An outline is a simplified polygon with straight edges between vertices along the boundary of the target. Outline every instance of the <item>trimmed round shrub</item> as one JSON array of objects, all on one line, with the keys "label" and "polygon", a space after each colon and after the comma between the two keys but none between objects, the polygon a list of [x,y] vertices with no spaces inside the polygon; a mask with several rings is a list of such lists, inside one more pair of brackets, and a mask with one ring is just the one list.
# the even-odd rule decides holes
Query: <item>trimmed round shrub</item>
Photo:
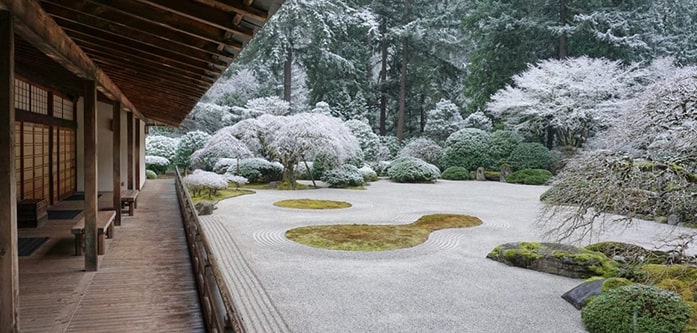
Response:
[{"label": "trimmed round shrub", "polygon": [[430,139],[424,138],[416,138],[405,145],[400,151],[398,155],[418,158],[423,160],[428,163],[435,165],[439,163],[443,156],[443,148]]},{"label": "trimmed round shrub", "polygon": [[508,161],[513,170],[532,169],[549,169],[552,161],[552,154],[545,146],[539,143],[521,143],[512,151]]},{"label": "trimmed round shrub", "polygon": [[466,168],[468,170],[473,171],[480,167],[485,167],[492,164],[492,159],[489,151],[491,147],[491,141],[488,133],[478,129],[472,128],[465,128],[450,135],[446,141],[444,155],[441,161],[441,166],[446,169],[453,166],[458,166]]},{"label": "trimmed round shrub", "polygon": [[358,186],[363,185],[364,179],[358,168],[353,165],[347,164],[334,169],[327,171],[325,171],[321,179],[323,181],[329,184],[333,188],[341,188],[353,186]]},{"label": "trimmed round shrub", "polygon": [[590,303],[583,308],[581,313],[584,324],[587,330],[592,333],[631,332],[674,333],[681,333],[688,321],[690,309],[689,305],[680,299],[678,295],[673,292],[650,286],[636,284],[613,289],[596,296]]},{"label": "trimmed round shrub", "polygon": [[231,158],[220,158],[215,164],[212,171],[219,174],[223,174],[226,173],[229,168],[237,165],[239,159]]},{"label": "trimmed round shrub", "polygon": [[378,180],[378,175],[370,166],[366,165],[359,169],[359,170],[365,182],[373,182]]},{"label": "trimmed round shrub", "polygon": [[543,185],[547,183],[553,176],[550,171],[543,169],[524,169],[511,173],[506,180],[509,183],[513,183],[531,185]]},{"label": "trimmed round shrub", "polygon": [[157,173],[153,171],[148,169],[145,173],[147,179],[157,179],[158,177]]},{"label": "trimmed round shrub", "polygon": [[157,174],[161,174],[165,173],[170,163],[168,159],[163,157],[147,155],[145,157],[145,161],[146,169],[154,171]]},{"label": "trimmed round shrub", "polygon": [[440,177],[440,170],[434,165],[417,158],[411,157],[400,157],[392,162],[387,173],[392,180],[402,183],[411,183],[434,182]]},{"label": "trimmed round shrub", "polygon": [[494,165],[490,166],[494,169],[499,169],[502,164],[509,164],[508,158],[516,147],[522,143],[524,139],[521,135],[516,132],[505,130],[498,130],[491,133],[491,147],[490,152]]},{"label": "trimmed round shrub", "polygon": [[270,162],[262,158],[247,158],[239,160],[239,164],[236,163],[232,165],[227,169],[227,173],[244,177],[251,183],[268,183],[268,182],[281,180],[283,175],[283,167],[280,163],[274,162]]},{"label": "trimmed round shrub", "polygon": [[455,167],[450,167],[444,171],[441,175],[442,180],[443,179],[450,180],[470,180],[470,171],[462,167],[454,166]]}]

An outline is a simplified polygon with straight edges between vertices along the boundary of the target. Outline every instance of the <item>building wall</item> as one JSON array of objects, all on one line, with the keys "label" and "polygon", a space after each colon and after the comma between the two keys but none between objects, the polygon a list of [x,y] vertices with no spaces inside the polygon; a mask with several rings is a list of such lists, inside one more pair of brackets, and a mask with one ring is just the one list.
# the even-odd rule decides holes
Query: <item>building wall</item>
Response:
[{"label": "building wall", "polygon": [[[98,104],[97,122],[98,130],[97,140],[98,176],[98,191],[113,191],[113,158],[112,154],[113,146],[113,134],[111,124],[113,117],[113,108],[111,104],[100,102]],[[84,191],[84,116],[83,99],[80,98],[77,109],[77,120],[78,124],[77,143],[78,147],[77,152],[77,187],[78,191]],[[126,122],[126,112],[122,111],[121,116],[121,188],[125,189],[127,184],[128,176],[127,131]],[[145,179],[144,166],[144,126],[141,126],[141,156],[141,183],[143,184]]]}]

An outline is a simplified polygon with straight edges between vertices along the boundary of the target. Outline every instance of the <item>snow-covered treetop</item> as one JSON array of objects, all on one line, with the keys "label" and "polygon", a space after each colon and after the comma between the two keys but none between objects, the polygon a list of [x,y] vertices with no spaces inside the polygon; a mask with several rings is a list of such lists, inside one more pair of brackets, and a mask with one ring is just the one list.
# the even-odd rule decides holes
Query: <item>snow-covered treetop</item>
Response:
[{"label": "snow-covered treetop", "polygon": [[301,113],[279,119],[280,126],[274,131],[270,133],[268,144],[275,156],[282,160],[283,165],[292,160],[296,163],[302,159],[308,160],[321,153],[337,158],[340,162],[362,154],[358,140],[349,130],[342,121],[336,118],[321,114],[309,113]]},{"label": "snow-covered treetop", "polygon": [[477,128],[488,132],[492,130],[493,126],[491,119],[485,115],[482,111],[478,111],[469,115],[464,121],[464,127]]},{"label": "snow-covered treetop", "polygon": [[448,100],[442,99],[436,105],[435,109],[428,111],[427,120],[424,130],[424,135],[438,142],[442,142],[451,134],[464,127],[463,120],[458,106]]},{"label": "snow-covered treetop", "polygon": [[230,129],[232,127],[225,127],[216,132],[206,143],[203,147],[195,152],[191,156],[191,164],[194,166],[202,167],[210,170],[220,158],[242,158],[251,157],[252,153],[247,146],[233,135]]},{"label": "snow-covered treetop", "polygon": [[179,139],[165,136],[157,135],[148,135],[145,139],[145,154],[152,156],[159,156],[171,160],[174,158],[176,149],[179,143]]},{"label": "snow-covered treetop", "polygon": [[315,107],[309,112],[314,113],[324,114],[328,116],[331,116],[331,109],[328,103],[324,102],[325,101],[321,101],[316,103]]},{"label": "snow-covered treetop", "polygon": [[221,175],[211,172],[200,170],[196,170],[191,174],[186,176],[181,180],[186,184],[195,187],[199,187],[211,189],[224,189],[228,187],[228,182],[225,176]]},{"label": "snow-covered treetop", "polygon": [[252,113],[259,114],[265,114],[281,116],[290,114],[290,103],[282,99],[277,96],[271,96],[269,97],[265,97],[253,99],[249,100],[246,104],[246,108],[255,111]]},{"label": "snow-covered treetop", "polygon": [[374,133],[369,124],[359,120],[349,120],[345,122],[345,124],[351,132],[358,140],[366,161],[375,161],[379,153],[380,144],[380,140],[377,134]]},{"label": "snow-covered treetop", "polygon": [[487,108],[494,117],[503,118],[507,127],[522,132],[541,134],[548,126],[552,126],[563,135],[582,143],[597,130],[604,128],[617,116],[620,109],[636,92],[635,82],[636,66],[624,67],[617,61],[581,57],[561,60],[545,60],[530,66],[527,71],[513,77],[514,85],[509,85],[492,96]]},{"label": "snow-covered treetop", "polygon": [[233,73],[229,78],[221,77],[209,90],[204,97],[205,101],[217,103],[227,95],[234,95],[243,102],[252,98],[257,92],[259,88],[259,82],[255,74],[252,70],[243,68]]}]

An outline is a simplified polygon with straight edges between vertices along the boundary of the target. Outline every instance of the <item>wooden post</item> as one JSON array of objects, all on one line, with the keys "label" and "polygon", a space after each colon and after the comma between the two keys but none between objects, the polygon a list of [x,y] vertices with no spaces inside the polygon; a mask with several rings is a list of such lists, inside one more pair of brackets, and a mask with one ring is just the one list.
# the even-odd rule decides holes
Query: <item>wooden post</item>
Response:
[{"label": "wooden post", "polygon": [[121,208],[120,204],[121,200],[121,111],[121,102],[114,102],[113,107],[112,125],[113,137],[113,146],[112,150],[113,160],[113,206],[116,212],[114,224],[117,226],[121,225]]},{"label": "wooden post", "polygon": [[14,134],[15,130],[14,93],[14,44],[13,19],[8,11],[0,11],[0,332],[19,332],[19,326],[18,318],[19,294],[17,227],[15,160],[15,142]]},{"label": "wooden post", "polygon": [[140,191],[141,187],[141,148],[142,150],[141,143],[141,122],[139,118],[136,118],[135,123],[135,148],[136,146],[135,153],[135,189]]},{"label": "wooden post", "polygon": [[84,211],[85,225],[85,271],[95,271],[98,269],[97,216],[97,154],[96,150],[97,144],[97,91],[95,81],[85,81],[84,106],[84,171],[85,203]]},{"label": "wooden post", "polygon": [[129,190],[134,190],[134,130],[133,113],[129,112],[126,119],[127,121],[127,160],[128,168],[127,183],[128,181],[127,188]]}]

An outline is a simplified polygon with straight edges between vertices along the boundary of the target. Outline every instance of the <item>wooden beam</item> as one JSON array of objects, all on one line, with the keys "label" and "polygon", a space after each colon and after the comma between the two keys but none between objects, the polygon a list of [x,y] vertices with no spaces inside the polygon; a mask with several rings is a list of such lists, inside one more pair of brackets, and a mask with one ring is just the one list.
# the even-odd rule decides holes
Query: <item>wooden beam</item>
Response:
[{"label": "wooden beam", "polygon": [[121,149],[121,116],[122,112],[120,103],[116,102],[113,105],[112,125],[113,141],[112,149],[113,163],[113,206],[116,212],[116,215],[114,223],[117,226],[121,225]]},{"label": "wooden beam", "polygon": [[55,19],[63,28],[79,45],[81,41],[89,42],[106,48],[123,50],[129,52],[147,55],[172,62],[176,62],[180,64],[197,68],[220,68],[224,69],[228,64],[227,62],[216,60],[210,57],[202,58],[195,58],[189,55],[183,54],[172,48],[171,42],[168,48],[162,48],[150,45],[119,35],[115,35],[97,30],[59,18]]},{"label": "wooden beam", "polygon": [[127,162],[128,166],[127,175],[127,190],[134,190],[134,128],[134,118],[132,113],[127,113],[127,119],[126,117],[127,125]]},{"label": "wooden beam", "polygon": [[123,106],[143,117],[135,107],[121,91],[115,83],[111,81],[107,75],[93,63],[90,59],[45,12],[37,1],[29,0],[0,0],[0,4],[10,11],[15,19],[15,27],[16,33],[59,64],[80,78],[94,80],[98,83],[98,89],[114,100],[119,100]]},{"label": "wooden beam", "polygon": [[95,81],[85,81],[84,106],[83,114],[84,118],[84,199],[84,212],[85,226],[84,231],[85,255],[85,271],[97,271],[98,267],[97,220],[97,185],[98,181],[97,146],[97,90]]},{"label": "wooden beam", "polygon": [[141,190],[141,146],[141,123],[140,119],[136,118],[135,121],[135,184],[136,182],[135,189],[137,190]]},{"label": "wooden beam", "polygon": [[9,12],[0,9],[0,332],[19,332],[18,310],[19,306],[18,248],[17,237],[17,228],[15,158],[15,130],[14,107],[14,43],[13,20]]},{"label": "wooden beam", "polygon": [[220,29],[185,17],[174,15],[164,10],[140,3],[128,0],[88,0],[91,2],[120,12],[126,14],[143,21],[152,23],[159,24],[172,30],[184,33],[206,40],[225,45],[229,42],[224,39],[224,32]]},{"label": "wooden beam", "polygon": [[[87,26],[104,33],[121,36],[156,47],[173,50],[197,59],[216,59],[229,64],[232,59],[227,59],[230,55],[225,52],[220,52],[217,47],[218,42],[213,42],[166,28],[161,25],[136,19],[131,16],[112,10],[105,10],[97,11],[96,6],[83,0],[66,1],[62,0],[42,0],[43,5],[50,16],[62,18],[64,20]],[[71,7],[77,6],[87,9],[84,13]],[[97,12],[98,16],[91,14]],[[232,47],[236,43],[231,43]]]},{"label": "wooden beam", "polygon": [[262,10],[257,9],[251,6],[253,3],[253,1],[245,0],[197,0],[200,2],[207,4],[207,5],[231,12],[263,22],[267,21],[269,17],[268,13]]},{"label": "wooden beam", "polygon": [[[241,39],[248,41],[254,36],[254,30],[237,25],[233,24],[234,16],[224,11],[215,10],[209,6],[191,1],[152,0],[136,0],[138,1],[169,12],[212,26],[231,33]],[[250,16],[260,12],[250,7],[246,7],[250,9],[246,11],[238,9],[239,14]],[[266,15],[262,11],[261,15]]]}]

